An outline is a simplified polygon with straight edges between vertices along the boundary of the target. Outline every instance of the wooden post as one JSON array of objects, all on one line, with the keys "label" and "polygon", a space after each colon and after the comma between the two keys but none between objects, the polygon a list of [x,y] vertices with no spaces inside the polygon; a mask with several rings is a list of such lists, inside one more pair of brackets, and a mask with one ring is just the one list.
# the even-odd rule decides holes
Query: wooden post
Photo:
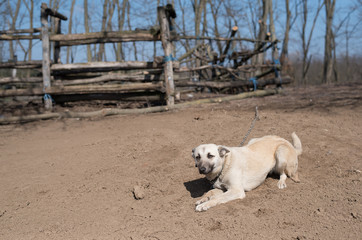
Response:
[{"label": "wooden post", "polygon": [[[55,41],[54,44],[54,63],[59,63],[60,61],[60,43],[59,41]],[[55,24],[55,33],[57,34],[61,34],[61,20],[58,18],[54,18]]]},{"label": "wooden post", "polygon": [[49,43],[48,22],[48,15],[47,10],[48,8],[46,3],[42,3],[41,8],[41,23],[42,31],[41,29],[42,39],[42,53],[43,51],[42,58],[43,56],[42,63],[43,87],[43,91],[45,95],[44,98],[44,102],[46,110],[51,110],[52,108],[52,102],[51,98],[48,97],[47,93],[50,89],[51,85],[50,76],[50,58]]},{"label": "wooden post", "polygon": [[174,98],[175,94],[173,72],[173,65],[172,46],[169,26],[169,22],[166,16],[165,8],[163,7],[158,7],[157,10],[160,27],[162,45],[164,50],[165,55],[164,72],[166,89],[167,105],[171,106],[174,105]]}]

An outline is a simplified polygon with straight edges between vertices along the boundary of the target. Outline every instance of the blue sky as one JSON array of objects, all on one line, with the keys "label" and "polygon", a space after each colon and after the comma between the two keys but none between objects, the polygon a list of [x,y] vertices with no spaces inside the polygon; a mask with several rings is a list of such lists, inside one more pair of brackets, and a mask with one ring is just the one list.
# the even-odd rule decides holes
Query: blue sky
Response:
[{"label": "blue sky", "polygon": [[[156,13],[157,1],[143,0],[132,0],[131,3],[131,21],[132,29],[136,28],[148,28],[156,23]],[[252,21],[252,16],[249,10],[246,8],[248,0],[235,1],[225,0],[225,2],[233,7],[233,14],[237,14],[240,16],[235,18],[239,28],[239,33],[241,37],[253,38],[249,27]],[[313,36],[310,52],[315,58],[323,58],[324,48],[325,18],[325,11],[323,8],[319,16]],[[178,16],[176,20],[179,25],[181,25],[182,17],[179,4],[185,7],[185,20],[188,35],[194,35],[194,14],[190,1],[186,0],[175,0],[175,6]],[[285,16],[284,0],[274,0],[273,3],[275,7],[274,17],[276,26],[277,38],[283,40]],[[92,16],[90,22],[92,31],[99,31],[102,14],[102,0],[89,0],[89,14]],[[300,56],[301,46],[301,39],[299,34],[301,27],[301,20],[297,19],[291,30],[289,49],[290,55],[296,56]],[[83,6],[83,0],[77,0],[73,20],[73,33],[84,33],[83,15],[84,11]],[[357,0],[337,0],[334,24],[337,25],[346,15],[353,5],[357,3]],[[350,54],[361,55],[360,42],[362,31],[360,23],[351,38],[349,50]],[[153,43],[137,43],[139,60],[151,60],[153,51]],[[221,36],[227,36],[229,32],[228,24],[230,17],[220,17],[218,23]],[[17,24],[17,28],[29,28],[25,5],[22,5],[20,12],[22,19]],[[85,46],[79,46],[74,50],[76,62],[82,62],[86,61],[85,50]],[[337,37],[337,47],[339,57],[345,53],[345,34]],[[69,14],[71,1],[66,1],[62,0],[59,12],[69,17]],[[40,1],[35,1],[34,24],[35,27],[40,27],[39,19],[40,11]],[[33,59],[41,59],[41,44],[36,40],[34,43]],[[361,8],[352,14],[349,22],[351,26],[361,20]],[[313,17],[319,0],[309,0],[310,14],[310,21]],[[113,48],[111,44],[107,44],[107,60],[114,60]],[[133,51],[133,45],[130,43],[125,44],[130,50],[126,60],[134,60]],[[19,60],[23,60],[24,54],[21,49],[20,45],[16,45],[16,51]],[[179,43],[176,46],[178,56],[182,55],[185,51]],[[66,33],[68,28],[68,21],[62,23],[62,32]],[[3,60],[7,61],[8,53],[5,45],[3,57]],[[65,62],[66,48],[62,48],[62,61]],[[157,43],[158,55],[162,55],[161,44]],[[113,17],[114,27],[116,30],[116,13]],[[212,20],[210,16],[208,20],[209,27],[212,27]],[[310,29],[312,22],[307,23],[307,28]],[[16,0],[11,0],[11,4],[15,6]],[[3,24],[1,27],[6,29],[9,27]],[[123,28],[128,29],[127,22]],[[245,44],[246,47],[252,47],[252,45]],[[162,4],[168,2],[160,0]],[[293,1],[291,0],[291,7],[293,8]],[[345,30],[343,27],[339,33]],[[25,47],[28,44],[24,42]]]}]

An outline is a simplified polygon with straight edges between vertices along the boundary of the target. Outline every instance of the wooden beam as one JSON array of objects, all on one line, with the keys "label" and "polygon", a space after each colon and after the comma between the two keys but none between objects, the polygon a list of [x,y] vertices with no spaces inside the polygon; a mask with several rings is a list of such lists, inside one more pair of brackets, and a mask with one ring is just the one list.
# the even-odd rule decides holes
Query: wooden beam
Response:
[{"label": "wooden beam", "polygon": [[[155,68],[154,63],[155,62],[134,61],[128,61],[126,62],[93,62],[85,63],[63,64],[54,64],[51,66],[51,70],[56,73],[59,72],[69,73],[72,72],[96,72],[116,70],[120,70],[143,69],[147,69],[162,68],[162,63],[158,64]],[[176,62],[174,68],[178,67],[180,63]]]},{"label": "wooden beam", "polygon": [[34,28],[32,29],[25,29],[9,30],[4,30],[0,31],[0,34],[14,34],[29,33],[36,33],[41,32],[41,28]]},{"label": "wooden beam", "polygon": [[59,41],[60,46],[69,46],[86,44],[105,43],[121,42],[140,41],[159,41],[160,39],[159,35],[153,35],[150,30],[139,30],[137,31],[129,31],[107,32],[99,32],[76,34],[69,34],[63,35],[61,34],[51,35],[50,38],[51,41]]},{"label": "wooden beam", "polygon": [[[163,82],[156,82],[154,83],[144,83],[122,84],[114,84],[98,85],[76,86],[53,86],[47,90],[48,94],[60,95],[65,94],[79,94],[102,93],[116,93],[137,91],[156,90],[164,93]],[[26,89],[18,89],[0,90],[0,97],[17,96],[25,96],[42,95],[44,94],[43,89],[39,88],[30,88]]]},{"label": "wooden beam", "polygon": [[9,35],[4,34],[0,35],[0,40],[4,40],[8,41],[15,40],[26,40],[37,39],[41,39],[41,35],[31,35],[33,36],[27,35]]},{"label": "wooden beam", "polygon": [[[81,79],[70,80],[60,81],[55,81],[55,84],[58,85],[68,86],[75,85],[82,85],[98,83],[103,83],[113,81],[132,81],[147,82],[160,81],[161,74],[155,75],[144,75],[124,74],[107,74],[98,77]],[[0,82],[1,84],[1,80],[0,78]]]},{"label": "wooden beam", "polygon": [[23,83],[40,83],[42,82],[42,78],[38,77],[21,78],[15,77],[6,77],[4,78],[0,78],[0,85],[3,84]]},{"label": "wooden beam", "polygon": [[19,69],[36,68],[41,68],[42,66],[42,60],[35,60],[31,61],[24,61],[8,62],[0,63],[0,69],[5,68],[15,68]]},{"label": "wooden beam", "polygon": [[[251,81],[232,81],[226,82],[204,81],[196,82],[188,81],[184,82],[182,81],[178,81],[180,82],[176,82],[176,85],[180,87],[192,86],[195,87],[206,87],[218,89],[229,88],[233,88],[244,87],[253,88],[255,84]],[[281,78],[281,81],[278,79],[273,78],[257,80],[257,87],[263,88],[264,87],[268,85],[279,85],[288,84],[292,82],[292,79],[288,76]]]}]

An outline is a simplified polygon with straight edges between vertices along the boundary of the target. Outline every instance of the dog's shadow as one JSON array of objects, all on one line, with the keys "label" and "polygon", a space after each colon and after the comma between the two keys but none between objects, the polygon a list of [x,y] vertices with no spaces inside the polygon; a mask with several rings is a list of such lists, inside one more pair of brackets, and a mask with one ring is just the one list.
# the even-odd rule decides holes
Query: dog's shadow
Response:
[{"label": "dog's shadow", "polygon": [[199,178],[201,179],[191,180],[193,181],[184,182],[184,185],[186,188],[190,193],[192,198],[197,198],[202,196],[202,195],[210,190],[212,186],[210,182],[205,178]]}]

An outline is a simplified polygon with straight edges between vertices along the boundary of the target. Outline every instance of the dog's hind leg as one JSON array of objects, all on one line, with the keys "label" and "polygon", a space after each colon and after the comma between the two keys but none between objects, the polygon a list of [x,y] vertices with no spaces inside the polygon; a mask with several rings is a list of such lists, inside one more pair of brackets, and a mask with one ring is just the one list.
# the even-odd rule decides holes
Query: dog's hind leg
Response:
[{"label": "dog's hind leg", "polygon": [[280,175],[280,178],[277,185],[279,189],[283,189],[287,187],[286,182],[287,177],[286,172],[288,156],[288,152],[289,150],[287,146],[281,145],[280,145],[275,152],[276,164],[274,172]]}]

